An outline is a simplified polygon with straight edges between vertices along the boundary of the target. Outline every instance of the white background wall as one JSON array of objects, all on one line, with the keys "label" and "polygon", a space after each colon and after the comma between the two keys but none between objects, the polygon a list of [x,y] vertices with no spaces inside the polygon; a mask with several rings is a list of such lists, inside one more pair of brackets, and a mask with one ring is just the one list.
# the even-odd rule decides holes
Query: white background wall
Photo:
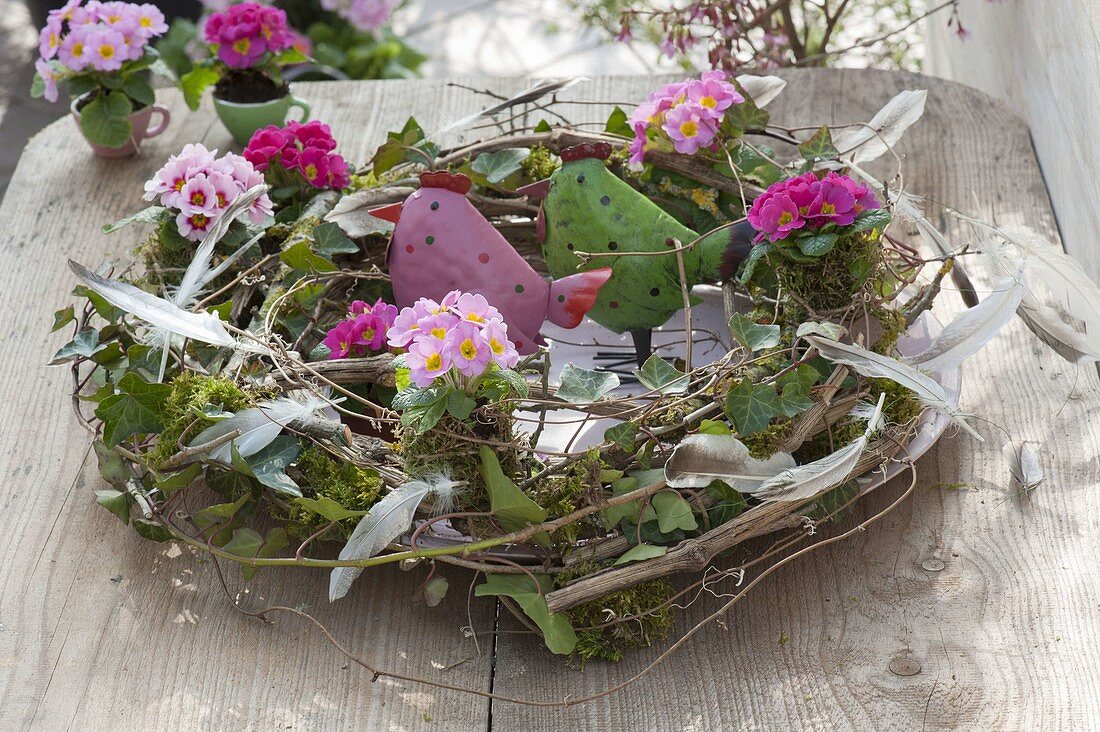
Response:
[{"label": "white background wall", "polygon": [[1095,281],[1100,281],[1100,0],[963,0],[961,11],[964,26],[973,34],[967,41],[959,40],[939,17],[928,21],[925,72],[966,83],[1004,100],[1028,122],[1067,250],[1080,259]]}]

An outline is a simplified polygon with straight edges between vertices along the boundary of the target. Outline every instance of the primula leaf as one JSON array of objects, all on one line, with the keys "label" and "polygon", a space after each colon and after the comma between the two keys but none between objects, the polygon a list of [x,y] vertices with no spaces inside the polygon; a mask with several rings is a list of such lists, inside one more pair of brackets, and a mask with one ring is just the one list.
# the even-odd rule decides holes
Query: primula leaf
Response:
[{"label": "primula leaf", "polygon": [[336,222],[325,222],[313,228],[313,238],[316,251],[321,254],[328,256],[339,254],[352,254],[360,252],[358,245],[347,236]]},{"label": "primula leaf", "polygon": [[482,445],[479,451],[481,464],[481,475],[488,489],[491,509],[493,515],[506,531],[516,531],[529,525],[544,522],[548,513],[519,489],[514,482],[503,473],[497,456],[489,446]]},{"label": "primula leaf", "polygon": [[725,412],[737,428],[738,433],[742,436],[751,435],[767,427],[771,419],[782,413],[775,387],[768,384],[755,384],[749,379],[742,379],[735,388],[727,393],[725,405]]},{"label": "primula leaf", "polygon": [[104,441],[108,447],[114,447],[122,440],[132,435],[159,432],[163,427],[162,418],[164,403],[172,391],[171,386],[145,382],[138,374],[128,373],[118,383],[118,393],[103,399],[96,408],[95,415],[104,422]]},{"label": "primula leaf", "polygon": [[125,77],[120,90],[130,99],[142,105],[147,106],[154,104],[156,101],[155,92],[147,79],[141,74],[130,74]]},{"label": "primula leaf", "polygon": [[588,403],[596,401],[602,396],[619,386],[618,376],[610,372],[603,372],[580,368],[569,362],[563,369],[561,375],[561,383],[556,392],[557,397],[571,403]]},{"label": "primula leaf", "polygon": [[857,233],[872,229],[883,230],[891,220],[891,215],[888,209],[882,208],[877,209],[868,209],[859,213],[850,228],[851,231]]},{"label": "primula leaf", "polygon": [[825,233],[817,233],[806,236],[800,237],[797,241],[800,251],[804,254],[811,257],[820,257],[832,250],[839,238],[838,234],[834,232],[827,232]]},{"label": "primula leaf", "polygon": [[192,110],[197,110],[201,103],[202,97],[206,89],[220,80],[222,74],[216,67],[200,63],[195,65],[192,69],[181,77],[180,84],[187,106]]},{"label": "primula leaf", "polygon": [[447,412],[457,419],[464,420],[468,418],[476,407],[476,402],[464,392],[460,390],[454,390],[448,396],[446,406]]},{"label": "primula leaf", "polygon": [[689,378],[658,355],[653,354],[646,360],[641,369],[637,370],[635,374],[641,384],[650,389],[656,390],[664,394],[677,394],[682,393],[687,389]]},{"label": "primula leaf", "polygon": [[473,162],[471,166],[472,171],[484,176],[488,183],[495,185],[501,183],[514,174],[520,171],[522,162],[530,156],[530,151],[526,148],[509,148],[495,152],[479,155]]},{"label": "primula leaf", "polygon": [[56,365],[82,357],[88,358],[107,346],[99,343],[99,331],[90,328],[79,331],[74,338],[55,353],[48,365]]},{"label": "primula leaf", "polygon": [[93,143],[104,147],[115,148],[121,147],[129,141],[134,129],[129,117],[133,110],[132,105],[126,94],[121,91],[112,91],[106,94],[97,95],[87,104],[80,109],[80,126],[86,137]]},{"label": "primula leaf", "polygon": [[544,595],[553,588],[549,577],[544,575],[535,575],[537,582],[527,575],[513,575],[493,574],[487,576],[485,583],[475,588],[475,596],[505,596],[514,600],[524,612],[542,631],[546,645],[554,654],[570,654],[577,645],[577,637],[566,613],[550,613]]},{"label": "primula leaf", "polygon": [[643,543],[634,546],[622,554],[614,563],[615,566],[620,565],[635,561],[641,561],[662,556],[667,553],[668,548],[664,546],[657,546]]},{"label": "primula leaf", "polygon": [[729,320],[729,328],[733,336],[740,344],[751,352],[755,352],[774,347],[779,344],[781,335],[781,327],[775,324],[769,325],[758,324],[748,317],[736,312]]}]

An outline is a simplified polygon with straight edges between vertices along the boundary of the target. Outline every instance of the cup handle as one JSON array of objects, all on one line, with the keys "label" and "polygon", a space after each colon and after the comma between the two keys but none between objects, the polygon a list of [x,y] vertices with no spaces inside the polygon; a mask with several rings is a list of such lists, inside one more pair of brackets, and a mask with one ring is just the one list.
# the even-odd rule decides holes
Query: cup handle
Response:
[{"label": "cup handle", "polygon": [[146,131],[145,138],[152,138],[157,136],[164,132],[167,128],[170,120],[170,113],[167,108],[156,103],[152,108],[152,114],[160,113],[161,118],[160,123],[156,126]]},{"label": "cup handle", "polygon": [[289,107],[294,108],[296,107],[301,110],[301,114],[297,121],[297,122],[302,123],[308,120],[310,116],[310,108],[307,103],[291,95]]}]

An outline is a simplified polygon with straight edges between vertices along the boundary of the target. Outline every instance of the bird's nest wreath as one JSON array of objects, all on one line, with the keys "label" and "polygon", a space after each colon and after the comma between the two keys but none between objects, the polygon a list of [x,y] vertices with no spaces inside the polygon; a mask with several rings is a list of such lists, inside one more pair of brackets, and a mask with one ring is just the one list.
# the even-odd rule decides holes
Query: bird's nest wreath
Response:
[{"label": "bird's nest wreath", "polygon": [[[673,610],[707,594],[722,598],[715,619],[775,568],[844,534],[817,530],[894,474],[916,480],[913,462],[952,422],[980,438],[957,411],[958,367],[1018,311],[1037,334],[1071,360],[1088,360],[1097,345],[1073,326],[1095,319],[1095,303],[1051,303],[1065,280],[1084,288],[1075,264],[1052,247],[969,220],[975,237],[964,245],[949,244],[922,211],[931,204],[904,190],[894,144],[923,112],[925,92],[903,91],[866,124],[789,129],[771,124],[765,106],[784,89],[782,79],[714,74],[657,89],[631,115],[616,107],[599,126],[569,124],[561,110],[593,109],[594,101],[563,102],[565,82],[546,82],[429,135],[412,119],[382,143],[367,165],[350,174],[327,127],[317,123],[259,130],[241,158],[188,145],[145,186],[153,205],[125,221],[154,227],[129,266],[91,270],[72,262],[82,303],[57,312],[55,327],[75,330],[54,361],[71,367],[75,413],[91,434],[105,482],[95,499],[148,540],[178,542],[239,565],[246,580],[263,567],[328,568],[332,601],[342,597],[360,572],[394,562],[423,575],[423,600],[434,607],[448,590],[439,562],[469,569],[477,596],[494,596],[554,653],[616,661],[630,649],[664,642],[669,653],[702,625],[673,635]],[[928,312],[949,276],[970,308],[943,329]],[[1033,447],[1008,443],[1014,474],[1026,489],[1042,479]],[[980,252],[992,276],[979,303],[958,258]],[[865,169],[875,161],[894,172],[881,181]]]}]

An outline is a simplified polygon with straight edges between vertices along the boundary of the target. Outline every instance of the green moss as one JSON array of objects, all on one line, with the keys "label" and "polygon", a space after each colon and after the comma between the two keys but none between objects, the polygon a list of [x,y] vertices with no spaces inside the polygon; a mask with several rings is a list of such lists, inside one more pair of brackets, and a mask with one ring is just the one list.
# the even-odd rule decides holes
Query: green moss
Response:
[{"label": "green moss", "polygon": [[793,420],[786,419],[770,424],[762,430],[751,435],[739,437],[749,450],[750,456],[756,459],[764,460],[780,450],[789,433]]},{"label": "green moss", "polygon": [[[910,390],[888,379],[863,379],[861,386],[868,391],[868,398],[876,403],[879,393],[885,393],[883,412],[888,424],[906,424],[916,419],[923,412],[923,404]],[[804,443],[799,453],[804,460],[814,460],[825,456],[858,438],[866,429],[866,421],[849,419],[833,425]]]},{"label": "green moss", "polygon": [[[828,253],[810,263],[797,263],[782,257],[773,257],[776,278],[783,291],[794,295],[815,311],[826,311],[849,306],[856,294],[869,288],[874,289],[883,275],[883,253],[881,243],[869,232],[841,237]],[[780,317],[786,324],[796,318],[803,322],[808,314],[791,302]]]},{"label": "green moss", "polygon": [[559,166],[559,161],[553,156],[547,147],[537,145],[531,148],[529,156],[519,164],[526,178],[536,181],[547,179]]},{"label": "green moss", "polygon": [[[584,497],[600,490],[600,474],[604,467],[598,450],[591,450],[585,458],[571,466],[565,474],[552,476],[535,484],[529,491],[530,497],[541,507],[548,511],[550,518],[566,516],[584,505]],[[571,543],[575,542],[586,528],[596,528],[597,522],[583,519],[565,526],[557,532],[553,538]]]},{"label": "green moss", "polygon": [[[358,511],[368,511],[381,497],[382,481],[377,472],[360,468],[354,464],[336,459],[320,446],[310,445],[303,449],[290,473],[308,498],[329,498],[347,510]],[[286,521],[286,529],[291,536],[303,539],[313,534],[328,523],[328,519],[296,503],[292,503],[283,516]],[[339,522],[323,535],[325,540],[345,541],[360,519],[354,516]]]},{"label": "green moss", "polygon": [[[663,580],[653,580],[571,608],[568,613],[579,639],[572,656],[584,662],[593,658],[616,662],[628,651],[649,646],[666,638],[674,621],[673,608],[666,603],[672,594],[671,584]],[[555,577],[559,587],[585,571],[570,575],[560,574]],[[595,627],[626,616],[632,618],[601,628]]]},{"label": "green moss", "polygon": [[164,427],[160,434],[156,445],[148,456],[155,466],[178,452],[180,442],[184,444],[216,421],[204,415],[204,410],[208,405],[233,412],[252,406],[260,396],[259,392],[249,394],[231,380],[208,376],[203,376],[191,371],[183,371],[171,381],[172,391],[165,403],[163,419]]}]

